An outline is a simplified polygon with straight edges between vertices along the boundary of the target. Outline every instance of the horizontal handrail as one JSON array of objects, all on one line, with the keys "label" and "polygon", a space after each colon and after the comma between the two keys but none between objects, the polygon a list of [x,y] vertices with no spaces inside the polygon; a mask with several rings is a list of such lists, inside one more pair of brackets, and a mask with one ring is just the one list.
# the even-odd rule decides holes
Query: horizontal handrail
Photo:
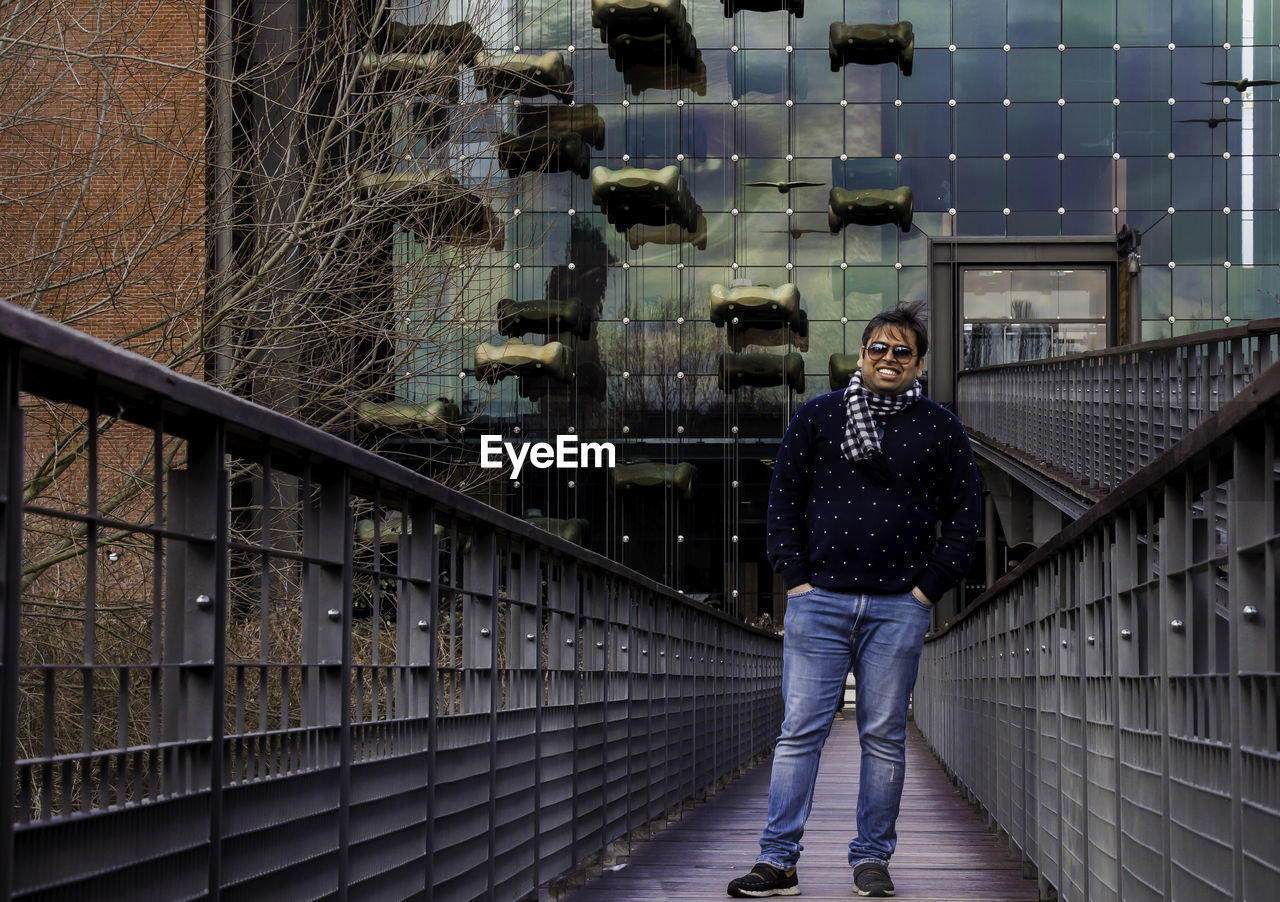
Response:
[{"label": "horizontal handrail", "polygon": [[351,890],[383,898],[521,899],[733,774],[770,748],[781,719],[780,640],[611,561],[349,443],[18,308],[0,303],[5,480],[0,490],[1,604],[0,791],[12,815],[0,824],[0,899],[36,899],[54,892],[86,898],[215,896],[228,891],[280,898]]}]

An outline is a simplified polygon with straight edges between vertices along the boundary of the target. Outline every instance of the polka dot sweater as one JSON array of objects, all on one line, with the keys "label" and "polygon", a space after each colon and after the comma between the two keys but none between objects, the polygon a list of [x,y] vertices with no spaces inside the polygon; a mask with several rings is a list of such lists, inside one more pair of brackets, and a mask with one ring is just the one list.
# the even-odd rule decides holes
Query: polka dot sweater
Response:
[{"label": "polka dot sweater", "polygon": [[767,533],[767,558],[788,589],[806,582],[822,588],[869,593],[905,593],[916,587],[934,602],[966,574],[980,527],[980,487],[971,447],[958,417],[926,398],[887,418],[876,418],[883,453],[878,460],[850,463],[840,452],[846,418],[842,389],[810,399],[796,413],[780,445],[770,492]]}]

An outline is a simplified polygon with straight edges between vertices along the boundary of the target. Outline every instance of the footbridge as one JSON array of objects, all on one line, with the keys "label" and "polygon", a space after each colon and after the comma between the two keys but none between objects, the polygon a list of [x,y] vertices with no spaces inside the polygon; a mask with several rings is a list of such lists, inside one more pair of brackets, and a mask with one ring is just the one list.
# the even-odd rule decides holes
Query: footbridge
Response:
[{"label": "footbridge", "polygon": [[[0,309],[2,395],[0,789],[11,816],[0,820],[0,897],[6,899],[718,899],[734,867],[752,860],[780,711],[780,639],[357,447],[5,304]],[[973,435],[992,497],[987,513],[1010,534],[1038,522],[1014,481],[1059,512],[1055,531],[1006,572],[992,561],[981,598],[938,610],[916,691],[902,868],[896,871],[904,899],[1280,899],[1280,614],[1279,323],[961,375],[956,406]],[[847,842],[856,739],[851,720],[837,723],[811,830],[810,849]],[[848,895],[838,856],[805,856],[806,896]]]}]

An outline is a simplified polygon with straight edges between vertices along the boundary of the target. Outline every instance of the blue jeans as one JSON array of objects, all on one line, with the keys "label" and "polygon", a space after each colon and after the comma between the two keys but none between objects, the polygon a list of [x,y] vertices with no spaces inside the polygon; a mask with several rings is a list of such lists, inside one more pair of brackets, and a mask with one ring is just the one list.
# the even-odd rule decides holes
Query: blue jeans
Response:
[{"label": "blue jeans", "polygon": [[761,836],[759,860],[785,870],[795,866],[803,847],[799,841],[811,809],[819,758],[850,668],[856,679],[856,715],[861,751],[856,837],[850,842],[849,863],[854,866],[866,861],[887,862],[896,847],[896,825],[904,777],[906,721],[910,694],[916,679],[924,636],[929,626],[932,609],[909,594],[881,595],[852,594],[817,588],[790,597],[784,621],[783,671],[784,723],[774,751],[769,798],[769,820]]}]

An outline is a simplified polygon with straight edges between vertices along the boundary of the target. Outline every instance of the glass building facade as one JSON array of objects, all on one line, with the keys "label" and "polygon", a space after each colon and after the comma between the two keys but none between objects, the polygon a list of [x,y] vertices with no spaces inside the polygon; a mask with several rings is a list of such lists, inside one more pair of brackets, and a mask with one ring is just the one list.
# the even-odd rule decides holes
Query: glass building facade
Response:
[{"label": "glass building facade", "polygon": [[[592,181],[579,170],[512,175],[505,248],[488,254],[483,288],[458,288],[455,321],[445,324],[437,352],[423,355],[417,375],[423,401],[443,396],[472,418],[462,440],[474,462],[480,434],[501,434],[508,442],[552,440],[570,432],[585,441],[612,441],[619,455],[616,469],[525,468],[518,479],[493,478],[485,497],[521,517],[581,518],[584,544],[689,594],[750,618],[771,611],[782,597],[763,555],[767,492],[777,441],[800,403],[831,388],[837,355],[856,355],[867,319],[901,300],[928,300],[930,237],[1032,238],[1113,237],[1126,224],[1141,234],[1140,305],[1127,338],[1155,339],[1280,314],[1280,87],[1206,85],[1204,81],[1273,79],[1280,31],[1272,3],[1249,0],[755,0],[770,11],[734,9],[734,0],[687,0],[668,16],[660,39],[627,40],[594,24],[592,0],[531,0],[510,11],[495,53],[560,54],[571,68],[576,127],[594,168],[677,168],[694,206],[692,217],[677,198],[653,211],[609,211],[593,200]],[[963,274],[964,361],[970,366],[1096,348],[1114,341],[1114,285],[1103,270],[983,267]],[[915,39],[909,66],[899,62],[833,64],[831,24],[910,23]],[[898,225],[830,225],[828,190],[910,188],[915,210],[908,231]],[[492,142],[568,105],[554,96],[507,96],[493,103],[492,134],[454,136],[454,151],[473,153],[479,166],[499,166]],[[797,289],[803,319],[755,324],[716,320],[712,294]],[[576,301],[593,323],[582,331],[548,319],[518,336],[500,331],[499,301]],[[477,379],[477,348],[488,356],[514,340],[539,346],[527,378]],[[596,21],[607,22],[609,4],[596,1]]]}]

